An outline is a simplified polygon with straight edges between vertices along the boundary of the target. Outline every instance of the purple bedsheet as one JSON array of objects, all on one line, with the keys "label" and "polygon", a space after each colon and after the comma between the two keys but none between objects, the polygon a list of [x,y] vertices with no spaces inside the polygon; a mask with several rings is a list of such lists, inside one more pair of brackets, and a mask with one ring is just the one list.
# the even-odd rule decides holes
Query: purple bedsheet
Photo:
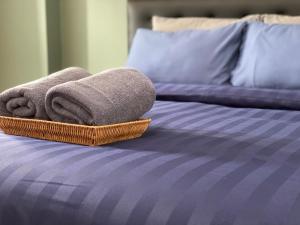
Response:
[{"label": "purple bedsheet", "polygon": [[[157,101],[147,116],[153,119],[151,127],[142,138],[94,148],[5,135],[0,132],[0,225],[7,225],[227,225],[300,225],[300,111],[267,109],[238,107],[229,107],[219,102],[200,103],[199,99],[187,100],[195,87],[187,87],[176,89],[180,96],[185,96],[185,100],[178,98],[184,102],[168,101]],[[158,87],[158,98],[171,96],[176,101],[175,86]],[[268,95],[252,95],[257,99],[267,99]],[[299,94],[287,93],[294,102]],[[243,96],[237,91],[234,96]]]}]

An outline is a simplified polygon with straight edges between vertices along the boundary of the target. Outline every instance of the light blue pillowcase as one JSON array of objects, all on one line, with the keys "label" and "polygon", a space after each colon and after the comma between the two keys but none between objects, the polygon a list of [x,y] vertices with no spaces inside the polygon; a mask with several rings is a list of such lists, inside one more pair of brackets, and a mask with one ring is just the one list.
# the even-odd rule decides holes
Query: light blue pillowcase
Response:
[{"label": "light blue pillowcase", "polygon": [[279,24],[269,25],[261,23],[249,23],[247,32],[241,48],[241,54],[236,68],[233,70],[231,82],[233,86],[257,87],[277,89],[296,89],[300,88],[300,25],[281,25]]},{"label": "light blue pillowcase", "polygon": [[189,30],[174,32],[161,32],[144,29],[138,29],[133,41],[132,47],[129,56],[127,66],[135,68],[146,74],[153,82],[174,83],[187,83],[210,84],[220,84],[229,83],[231,70],[235,67],[238,56],[238,52],[242,39],[243,31],[247,23],[238,23],[227,27],[211,30]]}]

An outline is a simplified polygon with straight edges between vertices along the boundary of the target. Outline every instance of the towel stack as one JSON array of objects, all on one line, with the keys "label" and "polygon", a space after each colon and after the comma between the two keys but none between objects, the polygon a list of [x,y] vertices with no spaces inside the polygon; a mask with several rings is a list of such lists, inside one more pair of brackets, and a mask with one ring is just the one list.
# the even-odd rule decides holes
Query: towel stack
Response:
[{"label": "towel stack", "polygon": [[35,81],[12,88],[5,91],[0,94],[0,115],[4,116],[50,120],[61,122],[78,124],[93,125],[104,125],[132,121],[138,119],[150,110],[155,100],[155,90],[153,85],[147,77],[136,70],[128,68],[122,68],[107,70],[92,76],[86,70],[76,67],[71,67],[55,73]]}]

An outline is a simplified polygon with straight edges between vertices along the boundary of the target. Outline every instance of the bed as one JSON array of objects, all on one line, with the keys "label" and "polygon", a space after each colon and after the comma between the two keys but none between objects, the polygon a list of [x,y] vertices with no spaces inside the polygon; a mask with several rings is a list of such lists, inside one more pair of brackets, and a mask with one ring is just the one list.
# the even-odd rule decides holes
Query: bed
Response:
[{"label": "bed", "polygon": [[[175,85],[156,83],[157,99],[152,110],[145,115],[154,121],[143,137],[137,139],[94,148],[6,135],[0,132],[0,225],[176,225],[300,225],[300,91],[291,91],[257,90],[224,86]],[[201,16],[238,17],[251,13],[284,13],[293,15],[300,13],[300,4],[297,0],[281,1],[225,1],[220,0],[206,1],[135,1],[128,2],[129,14],[129,38],[137,27],[147,27],[153,14],[165,16]]]}]

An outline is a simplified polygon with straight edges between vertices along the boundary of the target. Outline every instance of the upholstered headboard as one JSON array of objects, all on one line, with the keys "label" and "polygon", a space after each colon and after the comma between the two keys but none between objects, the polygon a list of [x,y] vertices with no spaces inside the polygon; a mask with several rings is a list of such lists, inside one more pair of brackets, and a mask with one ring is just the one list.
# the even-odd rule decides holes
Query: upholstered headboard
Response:
[{"label": "upholstered headboard", "polygon": [[142,27],[146,28],[151,27],[151,19],[153,15],[172,17],[189,17],[191,16],[229,18],[238,18],[249,14],[266,13],[270,13],[294,15],[300,15],[300,0],[128,0],[128,29],[129,41],[131,41],[137,28]]}]

